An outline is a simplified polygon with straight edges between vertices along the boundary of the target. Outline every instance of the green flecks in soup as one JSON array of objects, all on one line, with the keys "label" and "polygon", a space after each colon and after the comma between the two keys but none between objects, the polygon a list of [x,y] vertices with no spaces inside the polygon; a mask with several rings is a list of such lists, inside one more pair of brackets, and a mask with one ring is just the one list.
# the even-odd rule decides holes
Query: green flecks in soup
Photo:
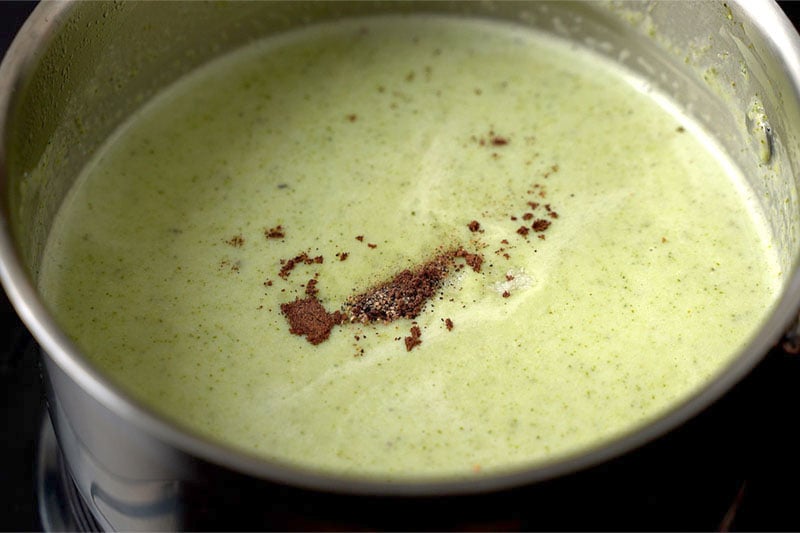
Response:
[{"label": "green flecks in soup", "polygon": [[[629,76],[596,57],[527,30],[493,23],[444,18],[400,17],[349,21],[306,29],[261,42],[214,63],[170,88],[127,123],[90,164],[60,211],[48,243],[40,287],[59,321],[97,366],[121,386],[155,410],[203,434],[265,457],[331,471],[381,476],[476,475],[574,453],[628,431],[687,398],[728,363],[762,322],[782,281],[758,209],[739,176],[688,119],[664,107]],[[363,313],[396,309],[392,320],[364,320],[353,308],[362,296],[452,250],[460,250],[413,315],[397,312],[400,291],[379,293],[384,303],[358,308]],[[293,311],[337,318],[317,343],[290,321],[288,310],[297,301],[317,302]],[[466,254],[483,259],[479,269],[469,268]]]}]

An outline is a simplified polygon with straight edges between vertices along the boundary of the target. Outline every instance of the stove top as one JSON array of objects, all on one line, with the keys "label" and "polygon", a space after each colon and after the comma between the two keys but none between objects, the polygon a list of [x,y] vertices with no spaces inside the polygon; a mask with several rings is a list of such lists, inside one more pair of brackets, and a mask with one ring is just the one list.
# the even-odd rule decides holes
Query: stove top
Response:
[{"label": "stove top", "polygon": [[[580,473],[529,488],[482,497],[485,508],[499,510],[494,519],[477,525],[477,529],[546,530],[765,530],[800,531],[800,449],[794,436],[797,424],[796,406],[800,405],[800,355],[789,355],[775,348],[757,368],[720,401],[676,431],[628,455]],[[59,504],[70,499],[70,486],[61,482],[60,465],[44,411],[36,345],[0,290],[0,383],[2,415],[0,454],[0,501],[7,502],[0,518],[0,530],[79,529],[80,522],[68,521],[58,512]],[[0,57],[35,4],[29,2],[0,2]],[[800,23],[800,4],[780,3],[796,24]],[[37,498],[38,479],[51,484]],[[39,502],[48,504],[48,498],[56,498],[45,507],[51,510],[40,517]],[[455,529],[476,529],[469,523],[457,522]],[[44,460],[37,463],[37,451],[42,448]],[[224,529],[238,529],[234,522]],[[359,522],[355,515],[349,523]]]}]

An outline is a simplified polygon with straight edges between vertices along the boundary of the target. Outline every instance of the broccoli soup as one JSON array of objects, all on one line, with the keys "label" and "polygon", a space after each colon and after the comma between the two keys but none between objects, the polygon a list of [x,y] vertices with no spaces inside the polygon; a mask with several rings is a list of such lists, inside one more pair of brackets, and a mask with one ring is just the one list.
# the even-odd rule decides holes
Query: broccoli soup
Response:
[{"label": "broccoli soup", "polygon": [[125,124],[87,166],[61,208],[47,245],[40,287],[62,327],[111,380],[157,412],[205,436],[270,459],[325,471],[390,479],[412,476],[475,476],[575,453],[628,432],[689,397],[727,364],[761,324],[783,280],[757,203],[740,175],[695,124],[634,77],[597,56],[528,29],[493,22],[441,17],[375,17],[320,25],[272,37],[218,60],[169,88]]}]

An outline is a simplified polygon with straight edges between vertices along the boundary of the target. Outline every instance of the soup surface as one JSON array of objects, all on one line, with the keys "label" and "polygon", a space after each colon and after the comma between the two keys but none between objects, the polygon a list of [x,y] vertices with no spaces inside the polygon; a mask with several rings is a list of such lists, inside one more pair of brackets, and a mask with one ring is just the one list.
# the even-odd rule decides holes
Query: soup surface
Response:
[{"label": "soup surface", "polygon": [[[265,40],[217,61],[171,87],[133,117],[87,167],[60,210],[49,239],[40,286],[58,320],[99,369],[140,401],[192,430],[260,456],[339,473],[395,479],[407,476],[473,476],[572,454],[627,432],[687,398],[730,361],[761,323],[783,280],[756,202],[737,173],[696,126],[638,81],[600,58],[529,30],[487,21],[412,16],[363,19],[313,27]],[[419,313],[379,320],[352,312],[359,295],[408,269],[414,296],[427,280],[433,294]],[[420,276],[435,258],[445,279]]]}]

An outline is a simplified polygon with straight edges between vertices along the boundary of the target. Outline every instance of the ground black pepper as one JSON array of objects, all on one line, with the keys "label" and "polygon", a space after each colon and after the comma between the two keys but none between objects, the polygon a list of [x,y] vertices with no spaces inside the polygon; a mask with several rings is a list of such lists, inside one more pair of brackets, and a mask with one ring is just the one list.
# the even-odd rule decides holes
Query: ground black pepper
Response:
[{"label": "ground black pepper", "polygon": [[388,323],[400,318],[416,318],[430,298],[438,291],[448,274],[455,258],[462,258],[476,272],[480,271],[483,260],[481,255],[468,252],[461,247],[453,251],[444,253],[413,270],[405,269],[390,280],[348,300],[345,305],[351,320],[364,323],[377,322]]}]

